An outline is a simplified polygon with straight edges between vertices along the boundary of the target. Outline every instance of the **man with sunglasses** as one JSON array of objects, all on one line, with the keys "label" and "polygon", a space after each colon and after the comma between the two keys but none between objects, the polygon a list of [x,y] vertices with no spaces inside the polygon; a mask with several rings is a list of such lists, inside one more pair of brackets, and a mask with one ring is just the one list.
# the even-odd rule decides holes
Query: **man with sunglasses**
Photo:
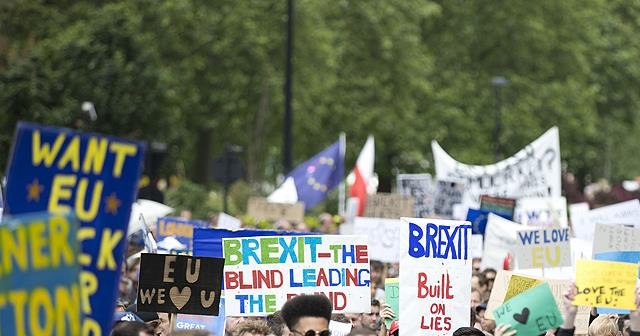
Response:
[{"label": "man with sunglasses", "polygon": [[332,306],[328,298],[322,295],[299,295],[286,302],[282,308],[281,315],[290,331],[295,336],[331,336],[329,329],[329,322],[331,318]]}]

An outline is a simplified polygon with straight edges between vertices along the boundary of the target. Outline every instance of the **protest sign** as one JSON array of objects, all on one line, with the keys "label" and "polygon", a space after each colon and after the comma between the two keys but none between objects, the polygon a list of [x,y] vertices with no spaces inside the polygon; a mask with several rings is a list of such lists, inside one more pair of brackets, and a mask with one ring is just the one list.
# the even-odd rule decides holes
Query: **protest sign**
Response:
[{"label": "protest sign", "polygon": [[[498,306],[502,305],[505,300],[510,282],[511,277],[514,276],[513,272],[501,270],[498,270],[490,296],[485,313],[485,318],[494,319],[493,312]],[[558,306],[563,304],[563,297],[568,287],[572,285],[572,280],[544,279],[532,277],[527,278],[533,278],[548,283]],[[587,334],[587,330],[590,317],[590,307],[578,307],[578,312],[575,321],[575,335]]]},{"label": "protest sign", "polygon": [[593,248],[592,252],[594,255],[601,252],[624,251],[640,251],[640,229],[627,227],[619,225],[612,225],[596,224],[596,231],[598,233],[593,242]]},{"label": "protest sign", "polygon": [[434,158],[437,179],[456,181],[462,182],[465,187],[465,199],[463,203],[471,207],[477,207],[483,194],[517,199],[524,197],[561,197],[561,168],[559,138],[558,127],[553,127],[540,137],[513,156],[491,165],[479,166],[460,163],[447,154],[436,141],[432,141],[432,151]]},{"label": "protest sign", "polygon": [[400,229],[401,223],[399,219],[356,217],[353,228],[353,234],[358,235],[366,236],[369,243],[369,256],[371,260],[377,260],[383,262],[398,262],[400,258]]},{"label": "protest sign", "polygon": [[364,217],[379,218],[390,218],[397,219],[404,216],[411,216],[413,213],[413,207],[414,201],[412,197],[397,194],[381,193],[368,196],[364,213]]},{"label": "protest sign", "polygon": [[277,203],[269,202],[266,198],[256,197],[251,197],[248,202],[247,211],[248,215],[258,220],[274,220],[285,219],[290,221],[301,222],[304,220],[304,215],[305,207],[304,203],[300,202],[292,204],[284,203]]},{"label": "protest sign", "polygon": [[329,323],[329,330],[331,331],[331,335],[334,336],[347,336],[350,334],[352,327],[353,327],[351,323],[347,323],[339,322],[332,320]]},{"label": "protest sign", "polygon": [[470,247],[470,254],[472,258],[482,258],[483,254],[483,236],[480,234],[472,234],[471,238]]},{"label": "protest sign", "polygon": [[413,216],[419,218],[425,218],[434,212],[434,196],[435,192],[432,178],[430,174],[399,174],[397,178],[397,183],[398,193],[404,196],[408,196],[412,197],[414,201],[413,212]]},{"label": "protest sign", "polygon": [[504,260],[517,245],[517,232],[524,227],[523,226],[500,217],[494,214],[489,214],[484,240],[484,253],[482,261],[482,268],[490,267],[496,269],[502,269],[503,267]]},{"label": "protest sign", "polygon": [[524,198],[518,199],[514,215],[514,221],[527,226],[533,226],[549,228],[554,228],[559,227],[563,228],[568,227],[567,206],[565,197],[545,197],[543,198]]},{"label": "protest sign", "polygon": [[454,205],[461,203],[463,199],[465,188],[463,184],[459,182],[444,180],[437,180],[436,185],[436,191],[434,205],[434,214],[442,216],[451,217],[453,214],[453,209]]},{"label": "protest sign", "polygon": [[177,314],[175,326],[175,330],[207,330],[215,336],[224,336],[225,320],[224,302],[225,300],[223,296],[220,299],[218,316],[200,315]]},{"label": "protest sign", "polygon": [[[484,235],[486,230],[486,225],[488,220],[488,216],[491,212],[484,210],[480,209],[476,209],[468,208],[466,216],[466,221],[470,222],[472,226],[472,233],[477,234]],[[509,219],[501,215],[497,215],[507,219]]]},{"label": "protest sign", "polygon": [[402,317],[399,321],[403,335],[449,335],[458,328],[469,325],[471,273],[471,260],[469,243],[471,235],[471,225],[467,222],[445,220],[402,218],[401,233],[401,246],[399,286],[401,288],[399,302]]},{"label": "protest sign", "polygon": [[218,218],[217,228],[233,230],[237,230],[241,228],[242,222],[240,219],[236,218],[225,213],[219,213]]},{"label": "protest sign", "polygon": [[168,237],[173,237],[181,243],[187,246],[187,250],[191,251],[193,246],[193,230],[195,227],[202,228],[208,227],[208,223],[197,220],[186,220],[178,218],[168,217],[158,218],[157,225],[157,240],[160,241]]},{"label": "protest sign", "polygon": [[571,251],[571,247],[568,228],[563,228],[559,229],[522,229],[517,232],[517,247],[515,250],[515,255],[517,262],[518,268],[524,269],[535,268],[545,268],[567,266],[572,266]]},{"label": "protest sign", "polygon": [[[400,309],[399,308],[399,278],[385,278],[385,303],[388,304],[395,315],[395,320],[399,320]],[[385,319],[385,323],[388,330],[393,320],[393,319]]]},{"label": "protest sign", "polygon": [[142,143],[128,141],[111,137],[59,128],[42,126],[20,122],[18,125],[7,173],[7,194],[5,214],[17,214],[42,211],[54,212],[67,211],[74,213],[81,226],[77,233],[82,246],[78,261],[82,268],[81,281],[89,300],[83,300],[83,329],[97,335],[108,335],[112,322],[121,264],[125,253],[127,227],[132,203],[135,199],[144,151]]},{"label": "protest sign", "polygon": [[77,234],[78,224],[73,215],[69,213],[65,215],[59,214],[38,213],[5,218],[0,225],[0,251],[3,261],[0,265],[0,335],[81,335],[81,298],[79,279],[80,268],[77,262],[78,248]]},{"label": "protest sign", "polygon": [[513,274],[510,279],[508,287],[504,297],[504,301],[507,301],[513,297],[525,291],[538,285],[539,285],[543,282],[537,279],[519,275]]},{"label": "protest sign", "polygon": [[582,214],[575,218],[572,218],[573,228],[576,237],[588,241],[593,241],[594,237],[595,224],[621,225],[637,227],[640,227],[640,201],[636,199],[611,205],[602,207],[588,211],[586,214]]},{"label": "protest sign", "polygon": [[578,292],[574,301],[575,305],[595,307],[604,307],[630,309],[635,309],[635,291],[638,274],[638,265],[629,263],[589,260],[578,260],[576,267],[576,285]]},{"label": "protest sign", "polygon": [[487,195],[482,195],[480,199],[480,210],[497,214],[506,219],[513,220],[515,205],[516,207],[516,199],[498,197],[494,197]]},{"label": "protest sign", "polygon": [[493,315],[497,325],[502,324],[510,325],[512,330],[516,330],[516,335],[529,336],[536,336],[544,333],[548,330],[554,329],[560,326],[564,321],[557,306],[549,285],[545,283],[527,290],[515,296],[493,311]]},{"label": "protest sign", "polygon": [[366,238],[361,236],[345,236],[333,235],[309,236],[282,236],[231,238],[223,238],[223,251],[225,258],[225,269],[224,280],[226,303],[226,313],[230,316],[263,316],[276,312],[291,297],[301,294],[324,294],[332,303],[334,312],[347,313],[369,312],[371,299],[369,260]]},{"label": "protest sign", "polygon": [[138,311],[175,313],[201,315],[218,315],[221,291],[221,283],[224,264],[224,260],[220,258],[196,257],[181,255],[149,254],[144,253],[141,257],[140,272],[137,299]]},{"label": "protest sign", "polygon": [[262,236],[278,236],[309,235],[310,233],[270,230],[251,230],[247,229],[243,230],[212,229],[195,228],[193,242],[194,242],[193,255],[196,256],[204,256],[209,257],[224,258],[222,244],[223,238],[253,237]]},{"label": "protest sign", "polygon": [[[627,263],[636,264],[640,263],[640,251],[611,251],[605,252],[601,251],[597,253],[594,253],[593,258],[595,260],[614,261],[619,262],[623,262]],[[597,310],[599,314],[628,314],[630,310],[626,309],[619,309],[599,307],[598,306]],[[636,243],[635,249],[640,249],[640,243]],[[640,283],[640,274],[637,282]]]}]

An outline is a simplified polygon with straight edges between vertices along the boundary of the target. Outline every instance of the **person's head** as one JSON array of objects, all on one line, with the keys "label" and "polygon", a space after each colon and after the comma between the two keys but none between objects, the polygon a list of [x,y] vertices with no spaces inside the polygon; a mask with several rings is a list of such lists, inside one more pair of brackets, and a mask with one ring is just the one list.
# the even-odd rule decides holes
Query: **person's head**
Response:
[{"label": "person's head", "polygon": [[472,259],[472,272],[478,272],[480,271],[481,263],[481,258],[476,257]]},{"label": "person's head", "polygon": [[239,324],[237,328],[234,336],[266,336],[270,334],[271,330],[267,322],[263,320],[246,320]]},{"label": "person's head", "polygon": [[348,336],[377,336],[377,331],[367,327],[361,327],[352,329]]},{"label": "person's head", "polygon": [[360,313],[346,313],[345,316],[349,319],[351,324],[352,324],[353,328],[358,328],[362,326],[362,314]]},{"label": "person's head", "polygon": [[328,213],[323,213],[319,216],[320,222],[320,231],[324,233],[332,233],[333,219],[332,215]]},{"label": "person's head", "polygon": [[234,335],[239,325],[246,319],[245,317],[241,317],[227,316],[225,319],[225,334],[228,335]]},{"label": "person's head", "polygon": [[123,322],[119,322],[115,324],[112,330],[111,336],[154,336],[153,332],[145,323],[137,321],[125,321]]},{"label": "person's head", "polygon": [[477,288],[476,288],[480,293],[482,297],[486,294],[484,293],[490,293],[489,285],[489,281],[486,277],[484,273],[480,273],[476,276],[478,277]]},{"label": "person's head", "polygon": [[614,319],[609,315],[600,315],[591,322],[588,328],[588,336],[619,336],[620,332],[617,325],[617,315]]},{"label": "person's head", "polygon": [[283,318],[290,331],[297,336],[302,336],[311,331],[317,334],[309,336],[316,336],[320,333],[323,333],[322,336],[327,336],[332,310],[332,305],[328,298],[323,295],[299,295],[287,301],[283,306],[281,312]]},{"label": "person's head", "polygon": [[496,277],[496,270],[492,268],[488,268],[483,271],[483,272],[488,284],[488,291],[491,291]]},{"label": "person's head", "polygon": [[459,328],[453,332],[453,336],[484,336],[484,333],[480,330],[475,328],[467,327],[462,327],[460,328]]},{"label": "person's head", "polygon": [[477,290],[472,290],[471,294],[470,303],[472,309],[475,309],[478,305],[482,303],[482,298],[481,293]]},{"label": "person's head", "polygon": [[289,336],[290,332],[283,319],[280,311],[279,311],[267,316],[267,322],[271,330],[271,333],[275,336]]},{"label": "person's head", "polygon": [[370,313],[362,313],[362,326],[375,330],[379,329],[378,320],[379,322],[381,303],[376,299],[371,299],[371,308]]},{"label": "person's head", "polygon": [[379,261],[371,260],[370,263],[370,280],[371,284],[376,284],[380,282],[381,282],[383,276],[384,270],[384,265],[383,263]]}]

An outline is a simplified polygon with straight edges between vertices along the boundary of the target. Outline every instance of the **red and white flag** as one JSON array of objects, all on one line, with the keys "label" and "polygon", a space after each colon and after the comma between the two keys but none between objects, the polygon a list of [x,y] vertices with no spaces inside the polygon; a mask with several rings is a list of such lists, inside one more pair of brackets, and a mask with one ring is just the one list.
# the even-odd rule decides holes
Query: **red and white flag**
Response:
[{"label": "red and white flag", "polygon": [[375,155],[374,138],[373,136],[369,136],[357,160],[356,164],[352,173],[355,178],[353,184],[350,185],[349,195],[352,197],[358,198],[359,202],[357,213],[358,216],[362,216],[366,205],[367,195],[367,188],[374,174],[374,161]]}]

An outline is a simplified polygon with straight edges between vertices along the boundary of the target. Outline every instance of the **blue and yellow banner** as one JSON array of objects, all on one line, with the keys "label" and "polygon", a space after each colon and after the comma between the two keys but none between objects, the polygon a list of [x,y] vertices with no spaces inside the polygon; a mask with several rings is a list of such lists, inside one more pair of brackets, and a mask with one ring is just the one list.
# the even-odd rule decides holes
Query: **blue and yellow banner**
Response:
[{"label": "blue and yellow banner", "polygon": [[0,226],[0,335],[14,335],[19,336],[36,335],[81,336],[81,299],[79,279],[80,269],[77,261],[78,249],[77,233],[78,225],[72,213],[62,214],[37,213],[7,218]]},{"label": "blue and yellow banner", "polygon": [[6,214],[17,214],[42,211],[54,212],[71,211],[81,224],[77,235],[81,245],[81,252],[77,257],[82,269],[80,276],[82,288],[83,335],[108,336],[115,305],[118,281],[126,243],[126,235],[132,203],[135,199],[138,180],[141,172],[144,149],[143,143],[124,140],[112,137],[26,123],[18,123],[7,174]]},{"label": "blue and yellow banner", "polygon": [[159,242],[168,237],[175,237],[181,244],[185,245],[187,250],[191,253],[193,245],[193,234],[194,228],[207,228],[209,223],[197,220],[187,220],[171,217],[158,218],[157,227],[157,241]]}]

